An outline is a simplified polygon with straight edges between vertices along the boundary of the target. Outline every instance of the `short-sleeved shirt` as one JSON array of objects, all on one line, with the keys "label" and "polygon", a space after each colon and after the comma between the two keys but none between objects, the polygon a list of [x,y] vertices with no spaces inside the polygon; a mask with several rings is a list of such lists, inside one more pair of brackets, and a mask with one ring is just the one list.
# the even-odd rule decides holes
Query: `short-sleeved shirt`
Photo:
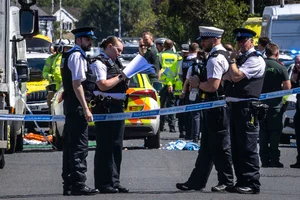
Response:
[{"label": "short-sleeved shirt", "polygon": [[[220,54],[219,55],[215,57],[211,57],[207,62],[206,68],[207,70],[207,79],[212,78],[218,79],[220,80],[222,79],[222,75],[228,71],[229,65],[229,64],[227,60],[224,55]],[[211,49],[210,56],[213,52],[221,50],[226,51],[226,49],[220,44],[218,45]]]},{"label": "short-sleeved shirt", "polygon": [[[81,52],[76,51],[69,56],[68,61],[68,66],[72,74],[72,81],[77,80],[81,80],[82,83],[86,78],[86,74],[85,73],[87,70],[87,62],[85,58],[83,56]],[[75,47],[80,49],[81,50],[80,46],[76,45]]]},{"label": "short-sleeved shirt", "polygon": [[[239,68],[239,69],[247,78],[248,79],[255,78],[259,78],[263,76],[264,76],[265,68],[265,63],[264,59],[260,56],[252,56],[248,58],[245,63],[242,64]],[[257,51],[253,48],[252,48],[246,52],[246,56],[255,51]]]},{"label": "short-sleeved shirt", "polygon": [[[96,75],[96,80],[97,82],[101,80],[106,80],[107,78],[107,68],[105,64],[98,60],[97,60],[91,64],[91,68],[94,75]],[[108,58],[108,57],[104,52],[100,52],[100,54],[104,56],[104,58]]]},{"label": "short-sleeved shirt", "polygon": [[[274,59],[270,58],[266,58],[265,60],[266,64],[266,71],[264,79],[263,90],[262,88],[262,93],[266,93],[271,92],[278,91],[282,90],[282,82],[285,81],[289,80],[288,72],[286,68],[279,63]],[[281,101],[281,98],[275,98],[273,99],[265,100],[264,102],[268,104],[268,105],[275,106],[279,105]]]}]

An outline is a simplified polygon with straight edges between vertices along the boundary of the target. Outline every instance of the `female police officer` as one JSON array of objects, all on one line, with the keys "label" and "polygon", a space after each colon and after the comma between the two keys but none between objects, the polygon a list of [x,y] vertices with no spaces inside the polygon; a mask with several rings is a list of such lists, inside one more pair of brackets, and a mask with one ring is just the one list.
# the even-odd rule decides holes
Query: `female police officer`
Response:
[{"label": "female police officer", "polygon": [[[116,37],[112,36],[104,40],[100,46],[104,49],[96,58],[96,59],[91,65],[93,71],[97,78],[96,82],[98,87],[94,93],[95,97],[94,101],[95,105],[93,108],[93,113],[99,114],[114,113],[118,113],[123,112],[124,102],[126,95],[127,85],[125,81],[125,76],[122,72],[122,66],[116,57],[120,56],[123,50],[123,44],[121,40]],[[117,121],[100,121],[95,123],[96,131],[96,139],[97,145],[96,147],[94,168],[95,182],[95,187],[100,190],[101,193],[114,193],[119,192],[126,193],[130,190],[121,186],[119,181],[121,161],[122,159],[122,147],[124,132],[124,120],[119,120]]]}]

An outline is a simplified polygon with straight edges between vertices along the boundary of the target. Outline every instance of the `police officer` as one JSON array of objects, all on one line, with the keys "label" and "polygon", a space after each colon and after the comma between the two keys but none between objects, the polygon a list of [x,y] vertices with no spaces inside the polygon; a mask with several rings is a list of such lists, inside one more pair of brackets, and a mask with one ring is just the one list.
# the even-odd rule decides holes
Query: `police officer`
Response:
[{"label": "police officer", "polygon": [[227,187],[227,191],[244,194],[256,194],[260,192],[260,184],[259,180],[260,176],[259,169],[259,157],[257,151],[258,127],[256,112],[256,106],[262,90],[265,67],[265,62],[260,53],[255,51],[253,42],[253,38],[256,34],[254,31],[243,28],[238,28],[233,31],[236,37],[237,44],[240,54],[237,59],[237,53],[232,53],[229,67],[229,71],[225,79],[229,80],[230,82],[226,84],[226,100],[230,107],[230,125],[232,153],[232,158],[237,181],[234,187]]},{"label": "police officer", "polygon": [[[296,163],[290,165],[291,168],[300,168],[300,94],[297,94],[296,99],[297,97],[296,108],[296,112],[294,116],[295,134],[296,138],[297,152]],[[292,72],[292,84],[293,88],[298,87],[300,87],[300,54],[295,57],[295,65]]]},{"label": "police officer", "polygon": [[[95,97],[94,102],[95,107],[92,108],[93,113],[99,114],[120,113],[124,112],[124,105],[126,98],[126,91],[128,87],[125,81],[126,76],[122,72],[123,68],[117,57],[120,56],[123,50],[123,44],[121,40],[116,37],[112,36],[104,40],[103,41],[100,46],[104,50],[96,57],[96,61],[91,66],[97,77],[97,86],[98,86],[94,92]],[[96,136],[96,148],[94,165],[95,187],[100,190],[100,193],[117,193],[115,192],[126,193],[130,190],[120,185],[120,172],[121,166],[124,131],[124,120],[118,120],[114,121],[101,121],[95,122]]]},{"label": "police officer", "polygon": [[87,61],[85,51],[90,51],[92,44],[92,40],[96,38],[94,35],[94,27],[84,27],[72,30],[72,32],[75,36],[76,43],[74,47],[67,52],[63,54],[61,67],[64,90],[63,96],[64,104],[63,103],[65,118],[65,123],[63,137],[64,141],[63,148],[63,172],[62,172],[64,195],[69,195],[71,189],[71,195],[93,195],[99,192],[97,189],[92,189],[85,185],[87,166],[86,158],[88,154],[88,122],[93,121],[93,116],[89,109],[87,104],[91,99],[93,91],[95,87],[95,77],[93,77]]},{"label": "police officer", "polygon": [[[218,174],[218,184],[210,189],[214,192],[224,192],[226,187],[233,185],[233,173],[231,165],[230,139],[227,121],[226,107],[222,107],[220,108],[216,108],[210,109],[204,112],[203,133],[201,137],[201,145],[195,166],[187,182],[183,183],[177,183],[176,187],[181,190],[203,190],[205,187],[213,165],[214,164]],[[213,27],[200,26],[201,43],[205,51],[209,52],[209,56],[207,61],[205,70],[200,72],[200,79],[198,75],[191,77],[190,84],[192,88],[199,88],[205,96],[204,101],[209,101],[218,100],[224,98],[221,96],[222,88],[221,82],[222,76],[228,71],[228,62],[226,57],[228,54],[221,43],[221,37],[224,31],[224,30]]]},{"label": "police officer", "polygon": [[[259,143],[260,147],[259,152],[262,164],[262,167],[274,167],[283,168],[284,166],[280,161],[280,152],[279,148],[280,138],[283,126],[282,121],[282,98],[278,98],[270,99],[263,101],[263,103],[268,105],[265,119],[259,121],[260,128],[259,133]],[[289,90],[291,86],[287,69],[281,64],[277,61],[279,56],[279,48],[277,44],[273,43],[268,43],[265,48],[265,53],[267,57],[265,60],[266,64],[266,73],[264,78],[264,82],[262,92],[265,93],[278,91],[283,90]]]},{"label": "police officer", "polygon": [[[198,65],[202,65],[202,60],[198,60],[197,54],[199,50],[199,46],[197,43],[193,43],[188,46],[189,51],[189,55],[183,59],[182,66],[181,65],[180,75],[183,82],[182,96],[185,100],[185,104],[196,103],[196,98],[192,101],[190,100],[190,96],[189,81],[193,71],[193,75],[196,75],[198,71]],[[198,140],[200,132],[200,116],[201,112],[199,111],[194,111],[192,112],[188,112],[184,113],[186,121],[185,122],[186,129],[184,130],[186,131],[185,135],[185,139],[193,139],[195,143],[199,141]],[[198,88],[193,89],[197,91],[198,91]]]}]

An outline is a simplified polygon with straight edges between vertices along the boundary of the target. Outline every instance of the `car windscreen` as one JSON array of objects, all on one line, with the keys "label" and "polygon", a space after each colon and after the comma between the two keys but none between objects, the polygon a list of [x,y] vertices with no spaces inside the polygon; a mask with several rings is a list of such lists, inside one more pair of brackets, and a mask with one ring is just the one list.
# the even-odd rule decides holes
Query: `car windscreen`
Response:
[{"label": "car windscreen", "polygon": [[130,79],[129,88],[139,88],[140,86],[138,79],[138,76],[137,78],[138,75],[135,75]]},{"label": "car windscreen", "polygon": [[27,59],[29,68],[39,69],[39,70],[43,71],[43,68],[45,64],[46,60],[46,58],[29,58]]}]

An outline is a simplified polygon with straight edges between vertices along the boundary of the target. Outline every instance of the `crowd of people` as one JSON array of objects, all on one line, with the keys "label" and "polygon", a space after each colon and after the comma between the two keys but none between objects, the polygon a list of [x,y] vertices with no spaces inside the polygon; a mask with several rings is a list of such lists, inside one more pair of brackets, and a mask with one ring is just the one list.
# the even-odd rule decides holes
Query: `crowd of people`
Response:
[{"label": "crowd of people", "polygon": [[[281,168],[279,145],[282,126],[282,120],[283,108],[281,98],[259,101],[260,94],[299,87],[300,74],[300,56],[296,56],[291,82],[286,68],[278,61],[279,53],[279,47],[267,38],[259,38],[258,50],[255,50],[253,40],[256,33],[250,29],[238,28],[233,31],[236,39],[236,51],[231,44],[222,44],[222,37],[224,30],[214,27],[199,26],[200,36],[197,41],[190,44],[182,44],[181,55],[174,50],[174,42],[167,38],[159,38],[155,40],[152,34],[147,31],[143,32],[142,38],[139,42],[139,53],[155,68],[155,73],[147,75],[154,88],[159,90],[161,101],[161,108],[220,100],[224,100],[228,103],[224,107],[161,116],[159,131],[166,131],[164,122],[168,122],[169,132],[176,132],[176,116],[178,120],[179,137],[195,142],[201,145],[195,165],[187,181],[175,185],[180,190],[204,190],[213,166],[215,166],[218,176],[218,183],[210,190],[214,192],[229,192],[245,194],[258,194],[260,190],[260,167],[276,167]],[[130,191],[121,185],[120,180],[124,131],[124,120],[96,122],[96,150],[94,164],[95,190],[85,185],[87,167],[86,158],[88,154],[88,122],[93,121],[93,114],[100,114],[119,113],[124,111],[126,100],[126,92],[129,80],[122,71],[123,67],[118,58],[123,50],[123,43],[121,39],[111,36],[102,41],[101,45],[102,49],[101,53],[93,59],[88,59],[85,52],[90,50],[95,36],[93,27],[82,27],[71,31],[75,37],[75,45],[66,44],[56,48],[57,56],[50,56],[46,63],[43,75],[51,82],[55,83],[55,91],[62,81],[64,89],[63,97],[64,101],[64,112],[66,119],[63,135],[64,142],[63,151],[63,195],[94,195],[98,193],[126,193]],[[297,162],[289,167],[300,168],[300,123],[295,123],[298,155]],[[300,110],[300,95],[297,95],[297,107],[294,120],[299,122]],[[94,102],[90,111],[88,103]],[[257,145],[258,137],[260,147],[258,152]],[[61,76],[60,80],[56,78],[57,74]],[[234,173],[237,179],[234,183]]]}]

